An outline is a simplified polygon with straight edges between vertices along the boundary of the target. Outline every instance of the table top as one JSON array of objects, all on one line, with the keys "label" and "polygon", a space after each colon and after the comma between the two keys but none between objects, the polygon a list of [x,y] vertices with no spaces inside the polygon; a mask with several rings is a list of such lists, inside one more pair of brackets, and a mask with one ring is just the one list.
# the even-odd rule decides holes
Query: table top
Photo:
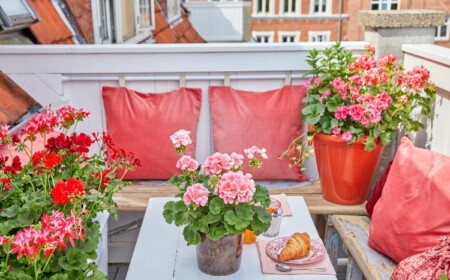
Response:
[{"label": "table top", "polygon": [[[248,280],[255,279],[290,279],[335,280],[336,276],[328,275],[284,275],[262,274],[259,258],[255,244],[243,245],[243,250],[241,266],[238,272],[232,275],[217,277],[206,275],[197,268],[196,251],[196,246],[187,246],[182,234],[182,227],[177,227],[173,224],[167,224],[162,215],[164,204],[174,198],[150,198],[147,208],[127,274],[126,280],[156,279],[160,280],[169,279],[193,279],[197,280],[210,279],[243,279]],[[289,204],[294,215],[290,217],[283,217],[279,236],[288,236],[295,232],[308,232],[312,239],[319,237],[304,200],[301,196],[288,197]],[[267,238],[261,236],[257,238]]]}]

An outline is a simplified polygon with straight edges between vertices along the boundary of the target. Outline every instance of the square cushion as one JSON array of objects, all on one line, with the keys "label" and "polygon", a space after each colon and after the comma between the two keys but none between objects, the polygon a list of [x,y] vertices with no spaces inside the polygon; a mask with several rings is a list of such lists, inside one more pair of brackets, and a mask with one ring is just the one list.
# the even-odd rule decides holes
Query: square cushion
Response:
[{"label": "square cushion", "polygon": [[[254,145],[260,148],[266,148],[269,159],[263,161],[263,167],[254,172],[254,178],[260,180],[290,180],[303,181],[309,179],[296,168],[289,168],[290,161],[286,158],[280,160],[278,159],[289,146],[291,142],[302,133],[303,125],[300,118],[300,114],[302,107],[302,100],[306,95],[307,89],[303,85],[287,86],[279,89],[262,92],[253,92],[238,90],[224,86],[209,86],[209,100],[212,117],[214,151],[228,153],[235,152],[243,154],[243,150]],[[250,171],[246,163],[243,168],[246,172]]]},{"label": "square cushion", "polygon": [[126,174],[125,179],[167,179],[180,172],[176,167],[176,163],[179,158],[169,138],[173,133],[181,129],[191,131],[192,144],[186,154],[195,157],[196,137],[201,105],[201,89],[182,88],[164,93],[142,93],[123,87],[103,87],[103,99],[106,115],[107,132],[118,147],[128,152],[132,152],[141,162],[142,166]]},{"label": "square cushion", "polygon": [[450,219],[448,213],[450,213],[450,157],[431,151],[415,147],[409,138],[403,137],[394,159],[392,166],[381,196],[374,208],[369,231],[369,246],[399,262],[408,257],[428,250],[435,246],[439,237],[446,236],[450,233]]}]

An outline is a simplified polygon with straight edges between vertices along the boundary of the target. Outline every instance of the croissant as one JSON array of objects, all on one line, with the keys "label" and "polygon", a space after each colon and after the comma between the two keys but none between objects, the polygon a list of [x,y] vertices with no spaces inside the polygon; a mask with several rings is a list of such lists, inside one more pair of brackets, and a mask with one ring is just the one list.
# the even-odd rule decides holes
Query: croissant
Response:
[{"label": "croissant", "polygon": [[278,260],[284,261],[296,259],[303,257],[308,256],[310,251],[310,238],[307,232],[303,233],[295,233],[289,237],[284,248],[283,248],[278,256]]}]

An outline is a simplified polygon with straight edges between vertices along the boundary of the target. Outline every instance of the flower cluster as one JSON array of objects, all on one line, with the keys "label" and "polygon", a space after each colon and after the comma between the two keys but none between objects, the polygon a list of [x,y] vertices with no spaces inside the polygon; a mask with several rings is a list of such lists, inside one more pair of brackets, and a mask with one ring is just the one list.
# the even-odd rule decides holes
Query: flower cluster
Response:
[{"label": "flower cluster", "polygon": [[[310,126],[311,130],[308,135],[312,136],[315,132],[335,135],[350,144],[361,139],[365,142],[365,150],[370,151],[375,148],[378,141],[384,146],[390,143],[398,130],[415,131],[424,126],[415,115],[426,116],[430,114],[432,102],[435,96],[435,86],[429,81],[430,73],[424,66],[417,66],[409,71],[404,71],[401,66],[396,65],[396,56],[388,54],[375,59],[375,49],[368,45],[366,53],[355,57],[350,51],[344,51],[339,43],[321,52],[312,49],[308,57],[308,62],[312,69],[312,77],[305,84],[308,89],[308,95],[303,101],[305,105],[302,111],[302,117]],[[303,165],[303,152],[310,152],[309,148],[302,146],[304,142],[297,139],[284,156],[291,156],[296,165]]]},{"label": "flower cluster", "polygon": [[[196,244],[200,242],[200,236],[205,235],[208,239],[217,240],[227,234],[241,234],[247,229],[253,230],[258,234],[264,232],[270,225],[271,217],[265,210],[270,204],[269,192],[263,186],[254,183],[251,173],[243,173],[244,156],[234,152],[230,154],[216,152],[205,160],[203,167],[195,160],[183,154],[188,148],[179,140],[183,138],[184,143],[191,143],[191,140],[186,138],[188,131],[180,130],[170,137],[175,149],[183,155],[178,161],[176,166],[182,171],[182,175],[176,175],[168,181],[177,186],[180,191],[179,196],[182,200],[169,202],[165,205],[163,215],[168,223],[175,222],[176,225],[185,225],[184,236],[188,244]],[[254,146],[245,150],[251,168],[258,168],[262,166],[262,159],[267,158],[266,150]]]},{"label": "flower cluster", "polygon": [[[10,134],[8,125],[2,125],[0,131],[0,146],[7,147],[7,152],[0,154],[0,227],[0,279],[106,279],[105,275],[98,271],[96,265],[88,260],[96,257],[95,250],[99,240],[99,225],[94,220],[98,212],[106,210],[115,215],[115,204],[112,198],[113,194],[127,184],[116,178],[116,172],[120,170],[124,173],[140,165],[133,155],[114,146],[109,136],[104,133],[95,133],[91,135],[75,132],[76,125],[90,115],[81,109],[66,106],[54,111],[49,108],[45,113],[37,114],[16,134]],[[95,147],[97,143],[97,153],[89,154]]]}]

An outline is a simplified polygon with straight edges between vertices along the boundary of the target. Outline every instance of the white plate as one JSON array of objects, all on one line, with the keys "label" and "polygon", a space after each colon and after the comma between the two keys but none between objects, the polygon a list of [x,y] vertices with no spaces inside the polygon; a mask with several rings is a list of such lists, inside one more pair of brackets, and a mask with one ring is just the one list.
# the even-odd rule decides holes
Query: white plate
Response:
[{"label": "white plate", "polygon": [[277,261],[282,262],[288,264],[307,264],[312,263],[318,261],[324,257],[326,251],[322,244],[319,240],[311,239],[310,244],[310,252],[308,256],[301,258],[293,260],[286,261],[282,261],[278,259],[278,255],[281,250],[285,245],[290,236],[286,236],[284,237],[279,237],[269,242],[266,247],[266,252],[268,256]]}]

